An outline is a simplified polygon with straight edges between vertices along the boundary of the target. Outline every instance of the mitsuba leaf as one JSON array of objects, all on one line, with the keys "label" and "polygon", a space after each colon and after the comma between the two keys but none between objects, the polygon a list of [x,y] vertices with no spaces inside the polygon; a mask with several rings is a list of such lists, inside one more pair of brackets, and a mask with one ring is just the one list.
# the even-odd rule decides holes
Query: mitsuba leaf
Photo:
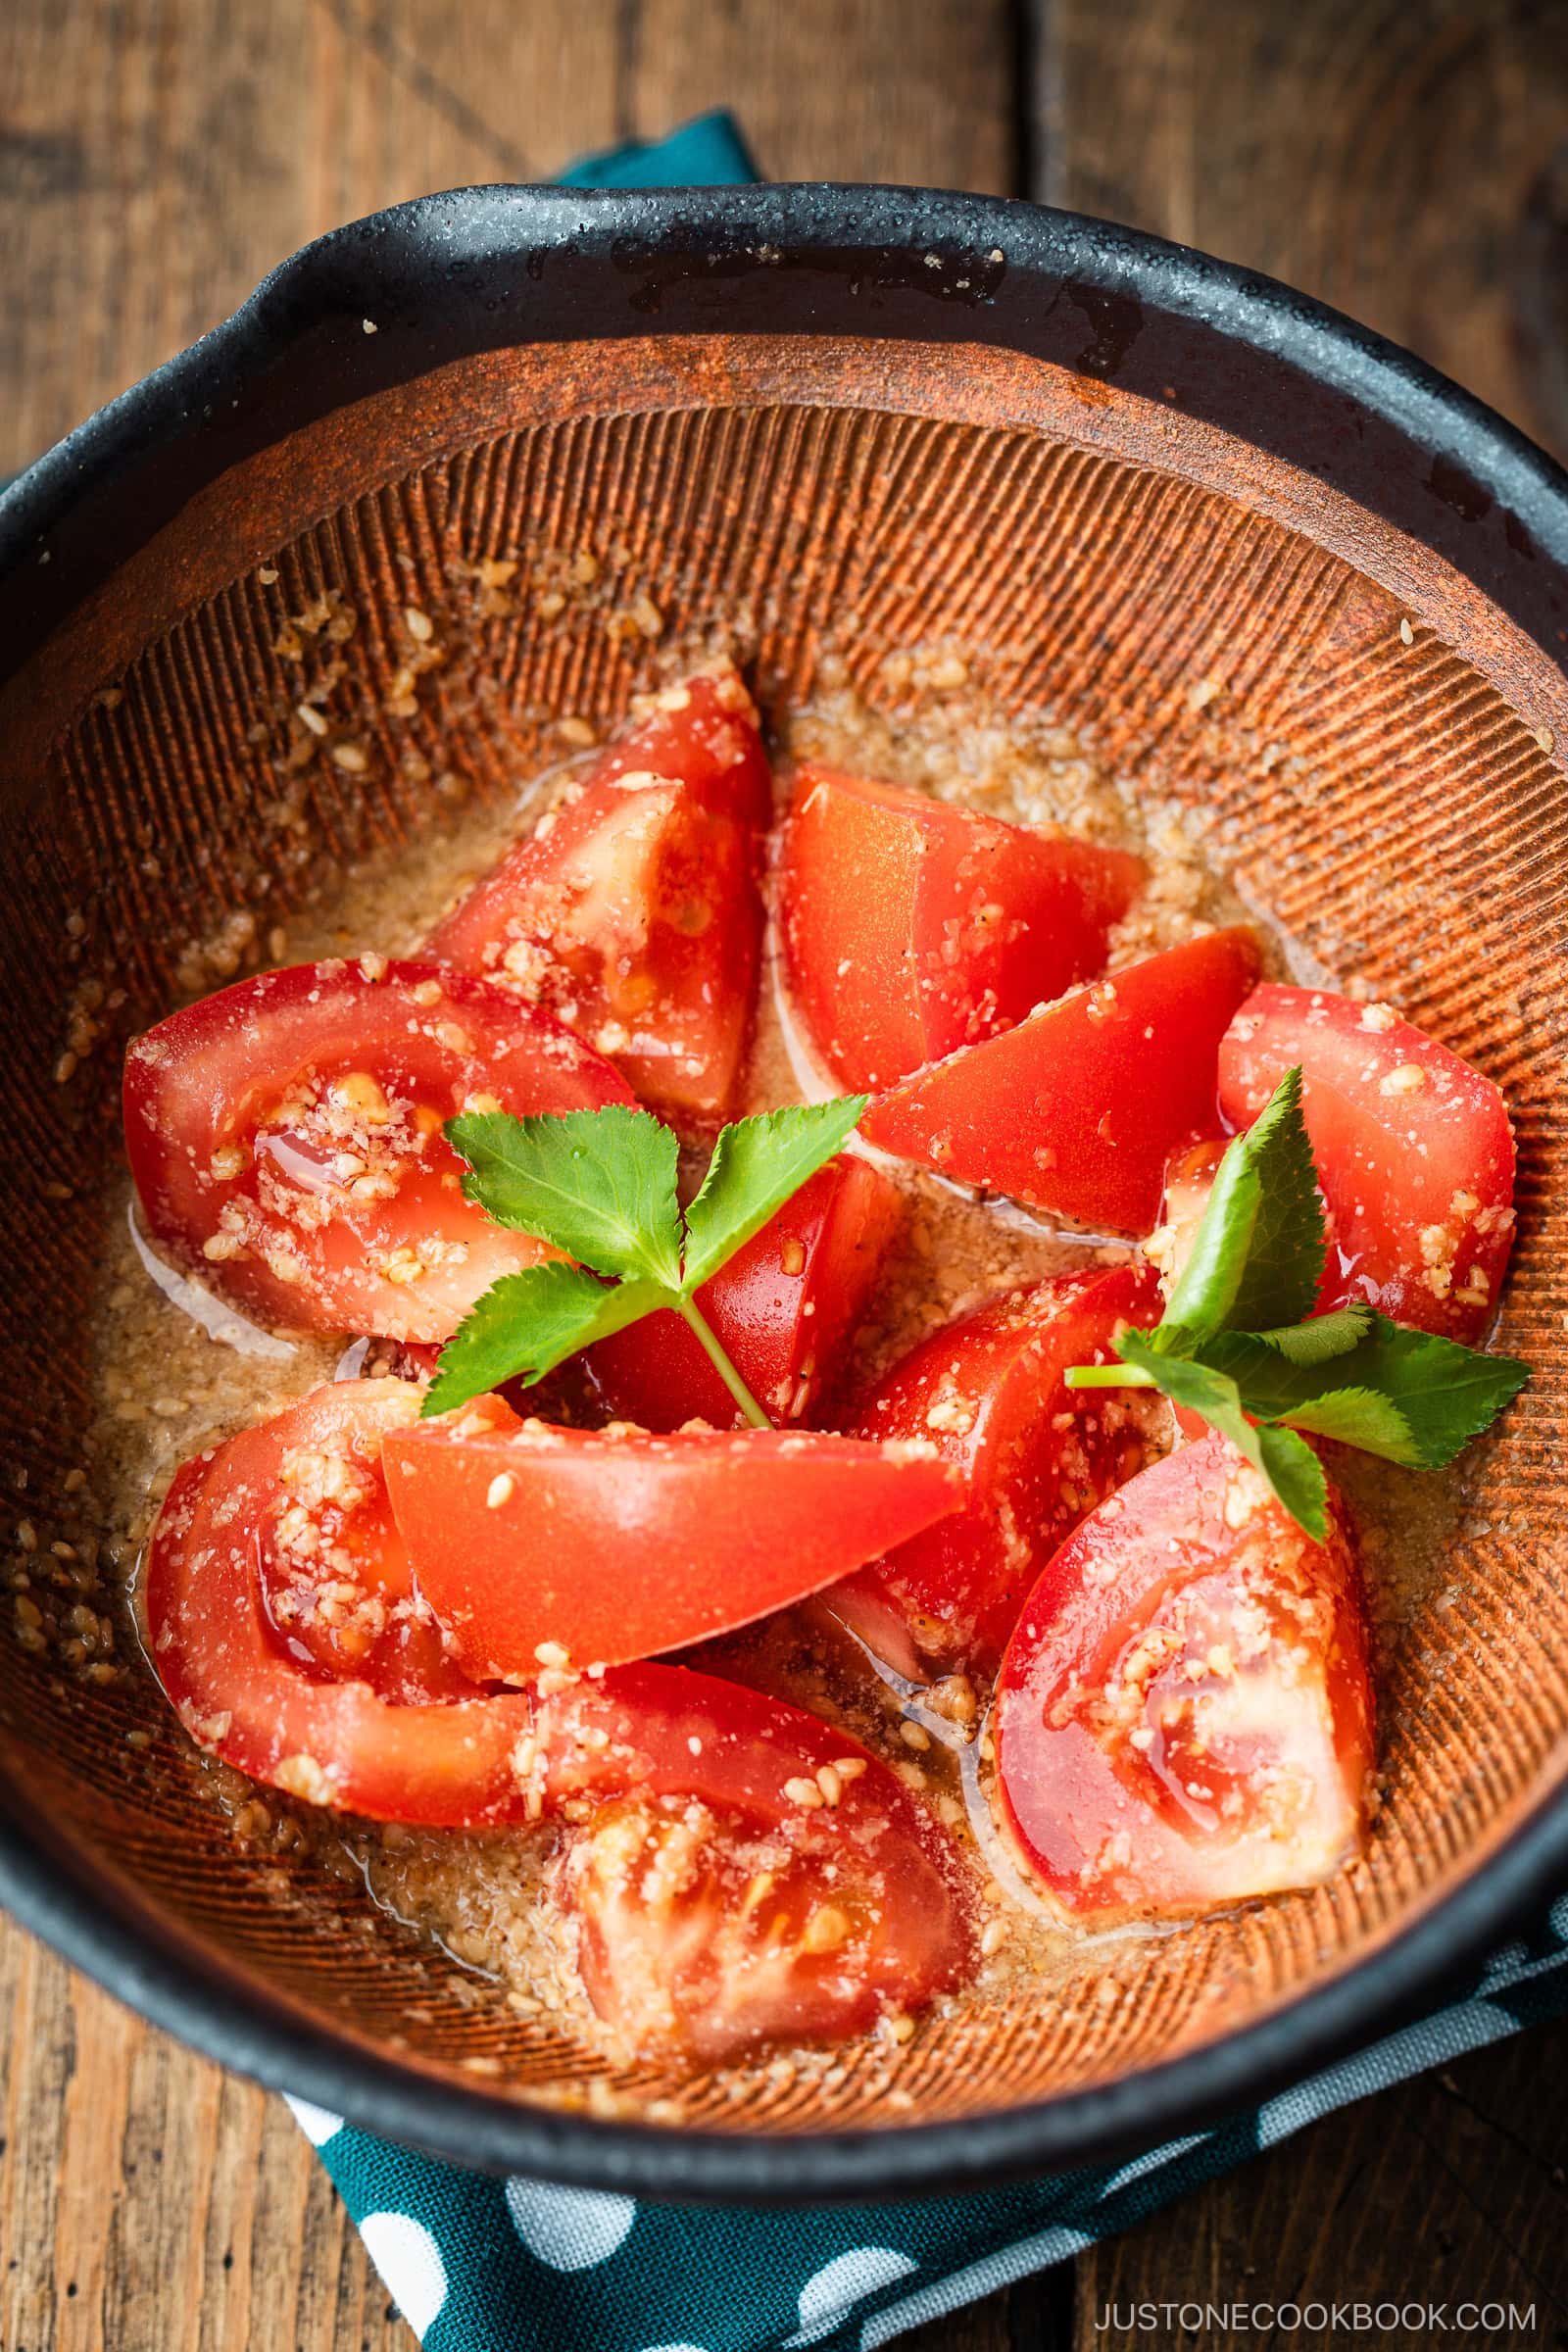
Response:
[{"label": "mitsuba leaf", "polygon": [[[1202,1345],[1201,1361],[1235,1380],[1247,1410],[1258,1418],[1281,1420],[1417,1467],[1443,1467],[1503,1409],[1529,1378],[1529,1367],[1517,1359],[1472,1350],[1449,1339],[1400,1326],[1366,1308],[1356,1344],[1322,1360],[1294,1360],[1277,1346],[1280,1335],[1219,1334]],[[1330,1403],[1341,1395],[1380,1400],[1381,1412],[1368,1403]],[[1308,1323],[1295,1339],[1313,1329]]]},{"label": "mitsuba leaf", "polygon": [[1407,1416],[1386,1396],[1369,1388],[1341,1388],[1328,1391],[1293,1408],[1286,1418],[1289,1426],[1350,1445],[1356,1448],[1410,1467],[1426,1466]]},{"label": "mitsuba leaf", "polygon": [[1285,1508],[1316,1543],[1327,1541],[1327,1485],[1321,1466],[1305,1441],[1291,1430],[1270,1426],[1254,1427],[1248,1417],[1237,1382],[1227,1374],[1201,1361],[1164,1353],[1150,1344],[1149,1335],[1126,1330],[1115,1343],[1121,1359],[1147,1371],[1165,1395],[1175,1402],[1200,1414],[1258,1470]]},{"label": "mitsuba leaf", "polygon": [[1266,1330],[1296,1324],[1310,1313],[1321,1281],[1325,1257],[1325,1228],[1315,1164],[1301,1112],[1301,1070],[1290,1069],[1251,1127],[1234,1139],[1222,1156],[1190,1256],[1171,1294],[1165,1322],[1207,1335],[1224,1329]]},{"label": "mitsuba leaf", "polygon": [[674,1133],[647,1111],[610,1104],[600,1109],[523,1118],[502,1112],[465,1112],[446,1123],[447,1138],[470,1167],[462,1189],[499,1223],[536,1236],[601,1274],[679,1286],[681,1227],[676,1193],[678,1143]]},{"label": "mitsuba leaf", "polygon": [[794,1105],[733,1123],[721,1129],[706,1178],[687,1211],[683,1285],[688,1295],[699,1288],[777,1211],[808,1178],[837,1154],[861,1117],[869,1098],[861,1095],[807,1105]]},{"label": "mitsuba leaf", "polygon": [[435,1376],[420,1407],[425,1417],[447,1412],[516,1378],[532,1384],[580,1349],[671,1301],[671,1294],[662,1286],[638,1281],[609,1286],[582,1268],[555,1260],[506,1276],[484,1293],[443,1348]]}]

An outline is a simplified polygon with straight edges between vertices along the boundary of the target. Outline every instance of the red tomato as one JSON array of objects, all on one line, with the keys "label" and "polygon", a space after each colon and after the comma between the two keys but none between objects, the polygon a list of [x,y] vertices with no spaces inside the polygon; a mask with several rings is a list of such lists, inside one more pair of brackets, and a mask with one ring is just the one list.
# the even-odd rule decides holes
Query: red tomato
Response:
[{"label": "red tomato", "polygon": [[131,1044],[125,1063],[124,1123],[130,1166],[152,1237],[248,1311],[276,1324],[439,1343],[497,1278],[556,1252],[495,1224],[460,1194],[462,1164],[441,1134],[442,1121],[474,1102],[522,1114],[593,1108],[633,1099],[612,1065],[547,1014],[467,977],[430,965],[368,957],[275,970],[227,988],[173,1014]]},{"label": "red tomato", "polygon": [[751,699],[734,668],[725,663],[645,702],[636,725],[442,923],[427,952],[552,1010],[613,1060],[642,1099],[678,1123],[720,1118],[734,1096],[752,1013],[761,938],[760,843],[771,813],[769,773]]},{"label": "red tomato", "polygon": [[318,1679],[368,1682],[380,1698],[407,1705],[475,1695],[475,1686],[457,1664],[428,1604],[416,1589],[405,1546],[394,1522],[380,1463],[383,1431],[417,1418],[417,1401],[405,1383],[361,1382],[324,1388],[270,1425],[281,1450],[275,1487],[256,1511],[251,1536],[261,1605],[283,1652]]},{"label": "red tomato", "polygon": [[1303,1069],[1302,1103],[1331,1227],[1328,1265],[1319,1307],[1364,1298],[1391,1319],[1473,1345],[1495,1310],[1512,1241],[1515,1152],[1506,1105],[1496,1087],[1463,1059],[1382,1005],[1363,1005],[1324,991],[1264,984],[1246,1001],[1220,1047],[1220,1106],[1228,1122],[1243,1129],[1254,1119],[1290,1066]]},{"label": "red tomato", "polygon": [[1141,1234],[1154,1226],[1167,1159],[1175,1147],[1216,1130],[1215,1068],[1219,1039],[1256,976],[1259,956],[1250,931],[1235,929],[1206,934],[1124,969],[1031,1015],[1013,1030],[951,1055],[875,1102],[859,1125],[864,1140],[967,1184],[986,1186],[1093,1229]]},{"label": "red tomato", "polygon": [[[752,1395],[778,1421],[806,1421],[836,1379],[902,1216],[900,1194],[891,1180],[863,1159],[844,1154],[816,1173],[698,1295],[699,1304]],[[597,1392],[615,1417],[661,1433],[699,1418],[718,1428],[741,1426],[739,1411],[701,1345],[680,1315],[666,1309],[595,1346],[586,1359]]]},{"label": "red tomato", "polygon": [[[713,2058],[775,2036],[832,2036],[865,2030],[883,2009],[913,2009],[958,1979],[971,1958],[969,1906],[955,1855],[887,1768],[827,1724],[749,1690],[673,1667],[636,1666],[537,1690],[485,1694],[463,1683],[438,1650],[418,1660],[401,1627],[429,1628],[389,1525],[377,1458],[380,1441],[417,1409],[408,1385],[387,1380],[332,1386],[182,1467],[152,1535],[144,1586],[149,1652],[189,1736],[254,1778],[314,1804],[443,1829],[519,1825],[568,1814],[572,1829],[561,1891],[580,1934],[582,1971],[596,2008],[637,2045],[673,2041]],[[652,1867],[619,1884],[612,1867],[641,1851]],[[446,1703],[419,1703],[436,1679]],[[511,1418],[489,1401],[474,1417]]]},{"label": "red tomato", "polygon": [[704,1674],[657,1664],[614,1669],[601,1681],[579,1680],[542,1703],[534,1802],[542,1809],[580,1797],[610,1800],[569,1847],[556,1884],[577,1930],[579,1966],[596,2011],[632,2049],[677,2049],[700,2063],[714,2063],[765,2040],[835,2038],[868,2030],[884,2011],[911,2011],[960,1981],[972,1962],[970,1904],[951,1847],[892,1773],[851,1738],[777,1700]]},{"label": "red tomato", "polygon": [[144,1592],[150,1658],[189,1737],[252,1777],[313,1802],[381,1818],[454,1828],[525,1819],[530,1807],[515,1765],[516,1744],[532,1728],[533,1700],[521,1694],[483,1695],[449,1663],[416,1593],[389,1519],[378,1458],[382,1437],[416,1414],[418,1400],[405,1382],[336,1384],[184,1464],[173,1481],[150,1542]]},{"label": "red tomato", "polygon": [[482,1409],[388,1433],[383,1454],[394,1510],[421,1588],[469,1671],[506,1682],[532,1679],[544,1664],[618,1663],[685,1645],[753,1621],[837,1581],[883,1546],[957,1507],[962,1483],[929,1446],[873,1446],[837,1436],[772,1432],[589,1432],[517,1421],[497,1398]]},{"label": "red tomato", "polygon": [[841,1080],[854,1090],[884,1088],[934,1059],[1012,1026],[1038,1005],[1104,968],[1109,927],[1124,914],[1148,871],[1138,858],[1056,833],[1037,832],[913,792],[808,763],[799,770],[781,855],[783,935],[793,992],[818,1047]]},{"label": "red tomato", "polygon": [[995,1722],[1001,1810],[1023,1857],[1067,1910],[1099,1925],[1132,1915],[1179,1913],[1322,1882],[1356,1852],[1373,1751],[1371,1698],[1359,1582],[1342,1504],[1334,1497],[1328,1545],[1314,1545],[1227,1441],[1211,1434],[1147,1469],[1088,1517],[1048,1565],[1028,1599],[1003,1664]]},{"label": "red tomato", "polygon": [[1169,1426],[1162,1402],[1136,1391],[1068,1391],[1061,1376],[1071,1364],[1110,1361],[1117,1329],[1158,1320],[1160,1291],[1151,1268],[1066,1274],[1004,1295],[978,1312],[933,1335],[888,1373],[848,1423],[860,1438],[930,1438],[966,1478],[965,1506],[898,1546],[827,1596],[830,1606],[883,1655],[890,1613],[904,1640],[888,1662],[907,1673],[911,1648],[947,1672],[961,1666],[993,1672],[1037,1570],[1085,1513],[1144,1465]]}]

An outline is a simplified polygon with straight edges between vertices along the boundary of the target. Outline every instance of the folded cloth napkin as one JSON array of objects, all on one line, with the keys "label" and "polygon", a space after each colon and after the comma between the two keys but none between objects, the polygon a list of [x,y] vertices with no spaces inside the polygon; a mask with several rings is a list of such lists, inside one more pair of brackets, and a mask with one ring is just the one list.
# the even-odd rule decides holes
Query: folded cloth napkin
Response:
[{"label": "folded cloth napkin", "polygon": [[[811,2345],[829,2352],[860,2352],[1107,2237],[1334,2109],[1568,2009],[1568,1896],[1528,1936],[1490,1960],[1467,1995],[1219,2128],[1152,2148],[1128,2162],[997,2190],[897,2204],[769,2212],[695,2209],[466,2173],[368,2135],[299,2099],[289,2103],[331,2174],[387,2289],[428,2352],[771,2352]],[[736,184],[758,176],[730,117],[713,112],[658,143],[625,147],[582,163],[562,179],[583,186]]]},{"label": "folded cloth napkin", "polygon": [[1560,1899],[1535,1933],[1494,1955],[1465,1996],[1218,2128],[1154,2147],[1121,2165],[1088,2169],[994,2191],[894,2204],[772,2212],[696,2209],[466,2173],[360,2132],[302,2101],[289,2102],[328,2167],[387,2288],[428,2352],[776,2352],[811,2344],[829,2352],[860,2352],[1113,2234],[1328,2112],[1568,2010],[1568,1897]]}]

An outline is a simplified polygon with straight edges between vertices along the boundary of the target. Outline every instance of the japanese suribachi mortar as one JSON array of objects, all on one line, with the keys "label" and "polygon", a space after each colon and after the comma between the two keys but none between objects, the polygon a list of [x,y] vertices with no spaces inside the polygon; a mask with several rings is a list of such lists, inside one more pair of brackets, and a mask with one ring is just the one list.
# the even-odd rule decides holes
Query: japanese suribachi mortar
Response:
[{"label": "japanese suribachi mortar", "polygon": [[[650,600],[669,631],[731,630],[768,705],[802,693],[829,634],[873,707],[887,650],[935,638],[958,645],[1004,710],[1046,706],[1120,770],[1209,814],[1218,857],[1330,972],[1350,963],[1504,1088],[1518,1128],[1520,1225],[1499,1343],[1536,1364],[1536,1383],[1479,1453],[1475,1502],[1446,1579],[1405,1633],[1385,1705],[1387,1792],[1366,1857],[1330,1886],[1181,1928],[1101,1976],[1057,1981],[926,2028],[909,2049],[896,2108],[854,2048],[840,2071],[735,2103],[710,2081],[624,2077],[678,2124],[624,2124],[551,2104],[581,2071],[570,2032],[472,1998],[468,1983],[376,1913],[356,1884],[304,1863],[280,1903],[170,1742],[126,1744],[162,1704],[142,1674],[98,1690],[0,1637],[0,1892],[23,1919],[136,2006],[230,2064],[448,2156],[601,2186],[721,2198],[865,2197],[1065,2165],[1186,2128],[1406,2016],[1529,1904],[1568,1885],[1568,1557],[1562,1463],[1568,1361],[1568,479],[1497,420],[1411,359],[1282,288],[1127,231],[1021,206],[916,190],[790,187],[642,194],[490,188],[429,198],[336,232],[284,266],[232,320],[79,429],[0,503],[1,950],[11,1035],[1,1119],[9,1274],[0,1516],[63,1525],[85,1402],[98,1175],[112,1152],[115,1042],[169,1008],[183,949],[261,897],[281,917],[301,886],[296,825],[345,859],[416,823],[443,770],[502,790],[564,710],[612,723],[650,669],[647,639],[473,591],[486,559],[622,543],[617,606]],[[364,697],[362,773],[316,759],[284,802],[277,767],[300,684],[277,649],[273,572],[291,612],[335,589],[359,617],[343,655]],[[450,657],[413,717],[384,711],[408,605],[438,617]],[[107,989],[115,1032],[71,1085],[55,1079],[83,980]]]}]

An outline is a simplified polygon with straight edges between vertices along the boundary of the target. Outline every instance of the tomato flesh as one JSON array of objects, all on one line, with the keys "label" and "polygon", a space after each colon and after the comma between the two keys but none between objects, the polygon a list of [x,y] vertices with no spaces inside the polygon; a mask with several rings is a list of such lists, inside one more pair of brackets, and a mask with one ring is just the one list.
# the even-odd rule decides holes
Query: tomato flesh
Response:
[{"label": "tomato flesh", "polygon": [[519,1422],[499,1399],[489,1397],[481,1410],[389,1432],[383,1452],[393,1508],[419,1583],[467,1671],[488,1680],[524,1681],[551,1663],[618,1663],[678,1647],[753,1621],[835,1582],[897,1537],[914,1533],[959,1504],[962,1481],[929,1446],[881,1446],[816,1433],[684,1431],[662,1437],[627,1430],[589,1432]]},{"label": "tomato flesh", "polygon": [[461,1195],[462,1163],[445,1140],[441,1123],[466,1106],[499,1107],[521,1115],[590,1108],[633,1100],[613,1067],[548,1014],[460,974],[428,964],[366,958],[292,967],[241,982],[173,1014],[131,1044],[124,1068],[124,1127],[132,1174],[152,1238],[247,1312],[280,1327],[348,1330],[426,1344],[447,1339],[483,1291],[503,1275],[553,1254],[542,1243],[495,1224]]},{"label": "tomato flesh", "polygon": [[283,1652],[319,1679],[368,1682],[381,1699],[408,1705],[475,1696],[475,1686],[456,1662],[426,1602],[415,1586],[408,1555],[391,1512],[379,1457],[384,1430],[416,1418],[417,1401],[404,1383],[344,1383],[292,1409],[287,1432],[273,1425],[282,1443],[276,1489],[257,1514],[252,1534],[259,1596],[270,1627]]},{"label": "tomato flesh", "polygon": [[645,1663],[577,1682],[541,1703],[535,1802],[553,1808],[579,1795],[602,1801],[589,1827],[567,1846],[556,1889],[576,1926],[578,1963],[596,2011],[628,2047],[713,2063],[770,2039],[830,2039],[867,2031],[885,2011],[912,2011],[960,1981],[973,1963],[971,1903],[950,1846],[887,1767],[828,1724],[761,1693],[683,1668]]},{"label": "tomato flesh", "polygon": [[1327,1545],[1313,1544],[1231,1446],[1213,1433],[1144,1471],[1083,1522],[1053,1558],[1029,1596],[1002,1667],[995,1724],[1000,1811],[1023,1860],[1066,1910],[1097,1926],[1131,1916],[1178,1913],[1322,1882],[1357,1850],[1373,1752],[1371,1696],[1359,1578],[1342,1505],[1334,1497]]},{"label": "tomato flesh", "polygon": [[1466,1061],[1384,1005],[1364,1005],[1324,991],[1264,984],[1245,1002],[1219,1049],[1220,1106],[1228,1122],[1243,1129],[1252,1122],[1290,1066],[1303,1070],[1302,1103],[1330,1224],[1329,1255],[1319,1307],[1365,1299],[1391,1319],[1473,1345],[1495,1311],[1512,1242],[1515,1151],[1506,1105],[1497,1088]]},{"label": "tomato flesh", "polygon": [[[815,1174],[697,1296],[697,1301],[749,1391],[777,1422],[809,1422],[842,1376],[842,1363],[903,1217],[900,1194],[890,1179],[864,1159],[843,1154]],[[703,1347],[681,1316],[666,1309],[596,1345],[585,1359],[597,1394],[612,1415],[654,1432],[669,1432],[696,1418],[721,1429],[742,1426],[742,1416]]]},{"label": "tomato flesh", "polygon": [[[170,1489],[149,1545],[144,1593],[150,1658],[190,1738],[257,1780],[313,1802],[377,1818],[450,1828],[525,1820],[529,1808],[514,1763],[516,1743],[531,1728],[532,1700],[520,1694],[485,1695],[447,1662],[389,1528],[379,1463],[381,1440],[418,1411],[410,1386],[395,1380],[337,1384],[184,1464]],[[351,1547],[367,1537],[366,1552],[341,1574],[330,1560],[313,1580],[282,1522],[308,1481],[313,1521]],[[353,1644],[319,1613],[329,1586],[345,1586],[351,1634],[370,1635],[349,1680]],[[399,1606],[420,1637],[403,1644],[397,1633]],[[309,1454],[338,1468],[296,1467]],[[328,1488],[336,1490],[333,1511],[320,1505]],[[307,1587],[315,1589],[316,1610],[304,1609]],[[277,1622],[285,1595],[297,1605]]]},{"label": "tomato flesh", "polygon": [[965,1476],[964,1507],[894,1548],[828,1596],[834,1610],[898,1670],[909,1673],[915,1656],[945,1672],[960,1667],[994,1670],[1038,1569],[1084,1515],[1161,1448],[1168,1424],[1162,1402],[1135,1391],[1068,1390],[1062,1380],[1068,1365],[1113,1360],[1112,1339],[1126,1324],[1149,1325],[1161,1313],[1157,1281],[1151,1269],[1142,1266],[1054,1276],[1005,1296],[925,1341],[891,1370],[849,1418],[850,1430],[863,1438],[929,1438]]},{"label": "tomato flesh", "polygon": [[596,760],[579,786],[485,877],[434,933],[427,952],[556,1014],[615,1062],[641,1099],[678,1124],[710,1122],[724,1115],[736,1090],[752,1013],[761,942],[760,845],[772,810],[769,773],[753,704],[737,672],[725,663],[649,700],[630,733]]},{"label": "tomato flesh", "polygon": [[1034,1008],[1103,968],[1109,933],[1147,877],[1140,858],[1061,834],[1038,832],[887,784],[808,762],[799,770],[781,851],[782,926],[792,992],[822,1055],[848,1088],[883,1089],[930,1061],[1010,1027]]},{"label": "tomato flesh", "polygon": [[1259,954],[1250,931],[1235,929],[1205,934],[1147,959],[1038,1011],[1007,1032],[951,1055],[876,1101],[860,1123],[864,1140],[966,1184],[988,1187],[1096,1230],[1145,1235],[1157,1220],[1167,1159],[1177,1147],[1217,1131],[1216,1063],[1220,1038],[1256,977]]}]

